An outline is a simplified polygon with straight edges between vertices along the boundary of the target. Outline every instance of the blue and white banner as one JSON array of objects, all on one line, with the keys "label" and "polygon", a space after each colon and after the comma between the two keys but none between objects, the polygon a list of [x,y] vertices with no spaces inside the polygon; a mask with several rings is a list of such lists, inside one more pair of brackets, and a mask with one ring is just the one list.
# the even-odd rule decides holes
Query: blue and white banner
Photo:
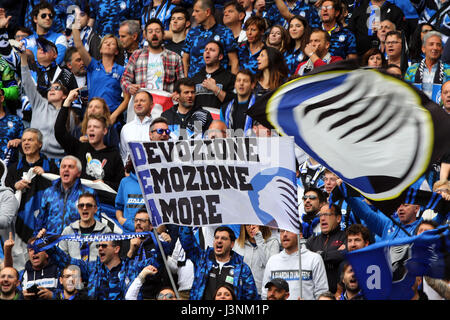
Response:
[{"label": "blue and white banner", "polygon": [[351,265],[365,298],[369,300],[407,300],[412,298],[413,294],[412,288],[418,275],[441,279],[450,277],[450,257],[449,253],[450,243],[450,231],[448,225],[437,229],[424,232],[418,236],[376,243],[362,249],[347,253],[346,257]]},{"label": "blue and white banner", "polygon": [[250,224],[271,226],[299,233],[299,218],[297,204],[297,192],[295,168],[294,143],[292,138],[288,137],[259,138],[255,137],[236,137],[223,139],[187,140],[148,142],[130,142],[129,147],[131,151],[132,159],[148,211],[152,217],[152,225],[157,226],[166,223],[190,226],[198,226],[232,224]]},{"label": "blue and white banner", "polygon": [[45,251],[57,245],[61,241],[71,241],[83,243],[84,242],[99,242],[116,241],[129,240],[135,238],[151,236],[154,238],[153,232],[149,231],[145,232],[141,232],[129,233],[118,234],[112,233],[102,234],[98,233],[86,235],[76,234],[63,235],[51,234],[46,234],[42,237],[38,239],[31,245],[28,245],[36,252]]}]

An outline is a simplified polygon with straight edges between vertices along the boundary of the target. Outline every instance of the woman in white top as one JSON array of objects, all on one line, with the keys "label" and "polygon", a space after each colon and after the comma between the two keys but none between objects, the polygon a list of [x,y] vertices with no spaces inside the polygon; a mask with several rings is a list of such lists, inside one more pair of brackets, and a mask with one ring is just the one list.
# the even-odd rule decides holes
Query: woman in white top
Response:
[{"label": "woman in white top", "polygon": [[240,237],[237,239],[233,250],[244,257],[244,262],[249,265],[252,272],[258,290],[258,294],[261,295],[262,289],[262,281],[266,264],[271,256],[280,252],[280,245],[279,238],[275,235],[273,235],[271,229],[265,226],[249,225],[241,225]]}]

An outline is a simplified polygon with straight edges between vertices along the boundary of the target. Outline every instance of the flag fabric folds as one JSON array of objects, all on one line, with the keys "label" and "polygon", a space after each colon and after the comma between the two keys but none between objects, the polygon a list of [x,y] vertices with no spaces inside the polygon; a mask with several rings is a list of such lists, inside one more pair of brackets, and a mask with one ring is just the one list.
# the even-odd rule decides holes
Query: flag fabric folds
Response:
[{"label": "flag fabric folds", "polygon": [[450,149],[450,118],[440,107],[411,85],[394,77],[373,69],[361,69],[354,62],[344,61],[318,68],[309,74],[284,84],[274,92],[260,98],[248,112],[251,117],[274,128],[282,135],[293,136],[296,144],[314,159],[335,173],[358,192],[380,206],[385,213],[392,213],[398,206],[400,202],[395,200],[403,196],[407,189],[425,173],[428,168]]},{"label": "flag fabric folds", "polygon": [[346,257],[351,265],[365,298],[369,300],[410,300],[414,294],[412,289],[417,276],[427,276],[440,279],[450,279],[450,257],[449,253],[450,243],[450,226],[445,226],[425,232],[417,236],[376,243],[364,248],[347,253]]}]

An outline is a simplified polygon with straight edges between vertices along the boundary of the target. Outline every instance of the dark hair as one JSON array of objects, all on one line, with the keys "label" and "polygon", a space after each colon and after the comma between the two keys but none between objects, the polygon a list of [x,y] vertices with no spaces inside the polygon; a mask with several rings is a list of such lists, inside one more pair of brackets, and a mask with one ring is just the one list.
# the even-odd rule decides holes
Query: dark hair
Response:
[{"label": "dark hair", "polygon": [[94,194],[93,194],[89,192],[86,192],[82,194],[78,197],[78,200],[82,198],[89,198],[93,199],[96,205],[97,205],[97,200]]},{"label": "dark hair", "polygon": [[174,87],[174,92],[181,93],[181,86],[195,87],[196,84],[195,83],[192,79],[193,78],[182,78],[178,80],[177,80]]},{"label": "dark hair", "polygon": [[385,39],[389,36],[395,35],[396,36],[401,40],[402,40],[402,33],[400,31],[394,30],[393,31],[389,31],[387,34],[386,32]]},{"label": "dark hair", "polygon": [[342,211],[341,207],[337,204],[333,203],[327,203],[322,206],[327,206],[331,209],[333,210],[335,215],[339,215],[342,216]]},{"label": "dark hair", "polygon": [[438,223],[433,220],[422,220],[422,222],[420,222],[414,231],[414,234],[417,235],[418,230],[421,225],[428,225],[435,229],[439,227]]},{"label": "dark hair", "polygon": [[217,293],[221,288],[225,288],[231,293],[232,299],[233,300],[237,300],[234,288],[234,286],[230,284],[226,283],[222,284],[223,285],[218,286],[214,293],[214,298],[216,297]]},{"label": "dark hair", "polygon": [[[251,17],[247,19],[244,25],[244,30],[247,30],[251,25],[255,25],[263,34],[266,29],[266,22],[264,18],[256,16],[251,16]],[[262,41],[262,38],[261,39]]]},{"label": "dark hair", "polygon": [[215,8],[214,1],[210,0],[195,0],[193,4],[193,7],[197,2],[201,2],[201,8],[204,10],[210,9],[211,11],[211,15],[214,15],[215,13]]},{"label": "dark hair", "polygon": [[327,198],[322,190],[318,188],[314,187],[310,187],[304,190],[304,195],[308,192],[314,192],[317,194],[320,203],[326,202]]},{"label": "dark hair", "polygon": [[60,85],[61,89],[61,90],[66,97],[69,93],[69,90],[67,88],[60,80],[57,80],[53,83],[56,84]]},{"label": "dark hair", "polygon": [[185,17],[186,21],[190,21],[190,16],[188,10],[185,8],[180,6],[176,6],[171,12],[171,17],[176,13],[182,13]]},{"label": "dark hair", "polygon": [[326,291],[319,295],[318,300],[321,296],[322,297],[330,298],[332,300],[336,300],[336,299],[335,295],[331,292],[330,291]]},{"label": "dark hair", "polygon": [[251,83],[255,83],[256,82],[256,78],[254,73],[248,69],[241,69],[237,72],[236,77],[237,75],[237,74],[242,73],[240,74],[244,74],[250,77],[251,81]]},{"label": "dark hair", "polygon": [[[278,49],[271,47],[266,46],[261,50],[266,50],[268,57],[268,68],[270,73],[269,76],[269,85],[271,91],[279,87],[284,81],[287,77],[289,72],[283,55]],[[263,78],[263,72],[260,72],[259,79]]]},{"label": "dark hair", "polygon": [[314,33],[322,33],[324,36],[326,41],[330,43],[331,42],[331,38],[330,35],[327,31],[321,29],[315,28],[311,31],[311,36]]},{"label": "dark hair", "polygon": [[[290,37],[288,32],[283,26],[279,24],[274,24],[276,25],[271,26],[267,32],[267,36],[265,44],[268,45],[268,41],[270,34],[270,33],[274,28],[278,28],[280,30],[281,34],[281,42],[280,47],[278,50],[282,52],[280,53],[283,53],[289,48],[290,44]],[[284,61],[284,56],[283,59]]]},{"label": "dark hair", "polygon": [[[300,20],[304,27],[304,31],[303,36],[302,36],[300,41],[301,43],[300,48],[302,52],[309,41],[310,36],[311,32],[311,28],[307,20],[307,19],[302,16],[298,15],[293,15],[289,20],[288,31],[293,20]],[[291,40],[289,44],[289,50],[293,50],[295,47],[296,42],[295,40],[291,38]]]},{"label": "dark hair", "polygon": [[151,24],[155,23],[159,25],[160,26],[163,33],[164,33],[164,27],[163,23],[158,19],[156,18],[152,18],[148,20],[147,21],[144,28],[144,32],[147,32],[147,27]]},{"label": "dark hair", "polygon": [[218,41],[214,40],[212,40],[208,42],[205,46],[211,43],[213,43],[217,45],[219,49],[219,54],[225,55],[224,54],[224,48],[222,43]]},{"label": "dark hair", "polygon": [[236,239],[236,237],[234,232],[230,227],[226,226],[220,226],[215,230],[214,235],[215,236],[217,232],[225,231],[228,232],[230,239],[233,243]]},{"label": "dark hair", "polygon": [[164,117],[158,117],[154,119],[151,123],[149,128],[150,132],[152,130],[154,125],[158,123],[164,123],[168,125],[168,120]]},{"label": "dark hair", "polygon": [[385,67],[386,63],[386,60],[384,55],[379,48],[371,48],[365,52],[361,59],[361,66],[368,66],[368,62],[370,57],[379,54],[381,57],[382,63],[382,67]]},{"label": "dark hair", "polygon": [[368,228],[361,224],[353,224],[349,226],[346,231],[346,237],[348,237],[350,235],[356,235],[361,234],[364,241],[369,242],[370,244],[371,238],[370,230]]},{"label": "dark hair", "polygon": [[32,35],[33,33],[33,31],[28,28],[24,26],[19,26],[15,29],[14,34],[14,35],[19,31],[24,32],[22,33],[27,33],[28,35]]},{"label": "dark hair", "polygon": [[142,89],[139,89],[135,96],[139,93],[146,93],[152,103],[153,103],[153,97],[151,93],[146,90],[141,88]]},{"label": "dark hair", "polygon": [[68,47],[65,53],[64,57],[64,61],[65,65],[66,65],[71,62],[72,58],[72,55],[77,52],[78,52],[77,48],[73,47]]},{"label": "dark hair", "polygon": [[[223,9],[224,9],[230,6],[234,6],[238,13],[246,13],[245,9],[238,1],[234,0],[232,1],[230,1],[224,4]],[[244,18],[245,20],[245,17]]]},{"label": "dark hair", "polygon": [[38,15],[41,9],[42,10],[46,9],[50,10],[52,15],[55,16],[56,14],[53,5],[48,2],[44,0],[45,1],[42,1],[33,8],[31,12],[32,22],[33,28],[36,29],[36,23],[35,23],[33,18],[38,16]]}]

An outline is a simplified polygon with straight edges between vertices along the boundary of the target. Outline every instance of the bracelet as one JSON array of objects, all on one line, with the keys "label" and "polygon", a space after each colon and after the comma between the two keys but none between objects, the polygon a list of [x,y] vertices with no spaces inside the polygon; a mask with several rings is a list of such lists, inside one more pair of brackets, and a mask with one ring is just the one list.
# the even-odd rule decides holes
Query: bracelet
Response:
[{"label": "bracelet", "polygon": [[215,93],[215,96],[218,96],[222,89],[219,87],[218,91]]}]

